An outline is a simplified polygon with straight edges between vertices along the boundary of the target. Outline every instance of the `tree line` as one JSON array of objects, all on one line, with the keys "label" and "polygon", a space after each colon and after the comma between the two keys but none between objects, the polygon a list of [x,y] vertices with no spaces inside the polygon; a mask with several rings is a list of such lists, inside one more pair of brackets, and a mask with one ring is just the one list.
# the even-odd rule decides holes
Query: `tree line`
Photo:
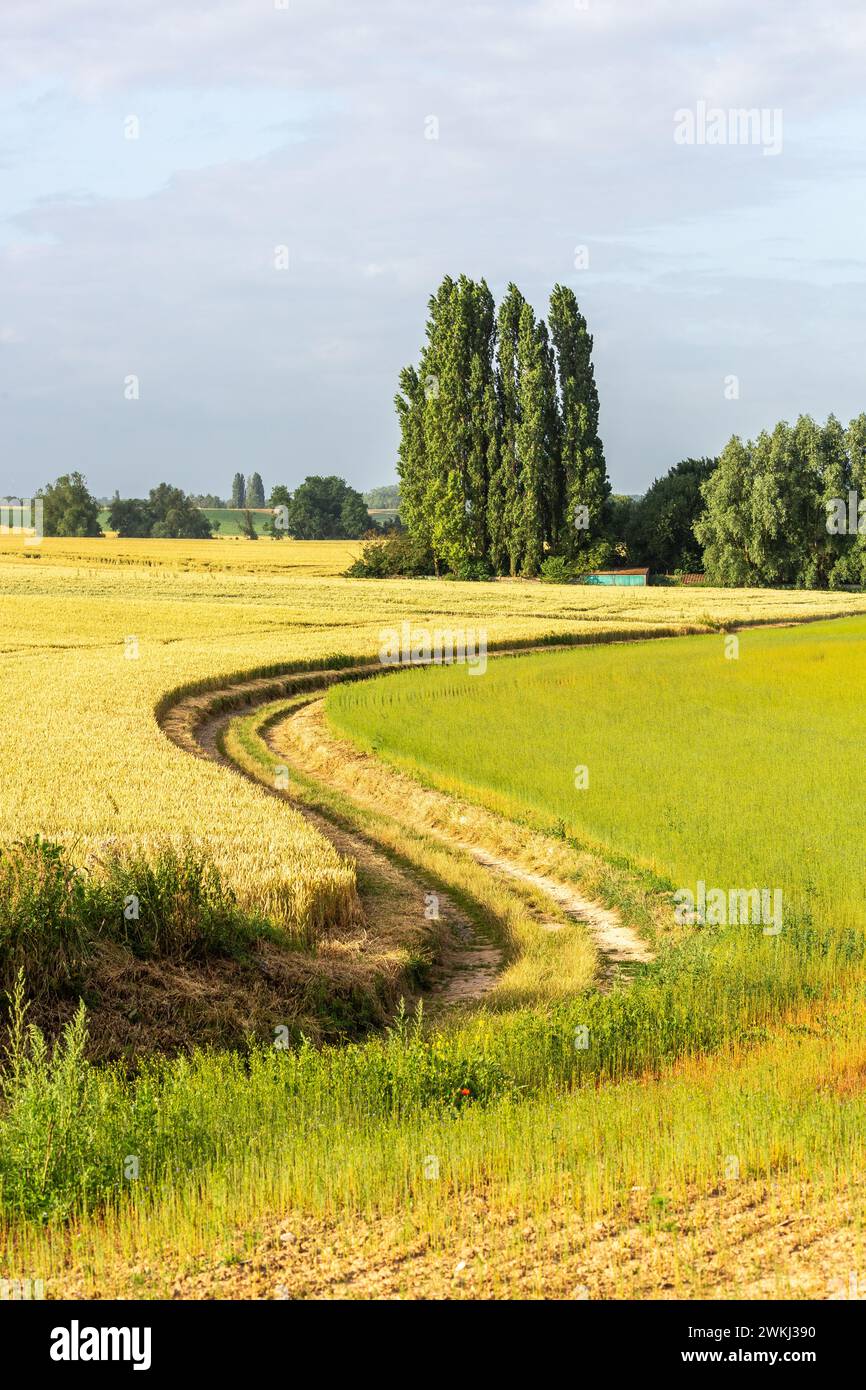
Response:
[{"label": "tree line", "polygon": [[[261,502],[271,513],[264,529],[273,539],[357,539],[368,533],[373,525],[362,495],[339,477],[308,476],[294,491],[282,484],[274,485],[267,503]],[[219,532],[220,520],[208,516],[201,500],[168,483],[161,483],[144,498],[122,498],[117,492],[107,506],[107,528],[124,538],[207,539]],[[36,492],[43,504],[43,529],[46,536],[97,537],[103,535],[100,502],[90,492],[83,474],[77,471],[62,476]],[[244,489],[245,517],[241,532],[249,539],[259,539],[248,501],[248,492]],[[252,474],[250,484],[256,479],[261,487],[260,475]]]},{"label": "tree line", "polygon": [[693,526],[709,582],[727,586],[789,586],[817,588],[866,585],[866,533],[866,518],[858,510],[866,492],[866,414],[862,413],[844,427],[832,413],[822,426],[805,414],[792,426],[784,420],[747,443],[735,436],[727,444],[716,467],[702,487],[703,510]]}]

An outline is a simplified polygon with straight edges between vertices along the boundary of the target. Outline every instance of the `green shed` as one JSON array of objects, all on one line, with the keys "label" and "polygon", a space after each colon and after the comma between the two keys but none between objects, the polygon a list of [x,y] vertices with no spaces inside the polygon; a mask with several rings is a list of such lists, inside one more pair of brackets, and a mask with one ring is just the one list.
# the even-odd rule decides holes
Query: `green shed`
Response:
[{"label": "green shed", "polygon": [[616,586],[644,586],[648,585],[649,568],[636,568],[591,572],[583,577],[582,582],[586,584]]}]

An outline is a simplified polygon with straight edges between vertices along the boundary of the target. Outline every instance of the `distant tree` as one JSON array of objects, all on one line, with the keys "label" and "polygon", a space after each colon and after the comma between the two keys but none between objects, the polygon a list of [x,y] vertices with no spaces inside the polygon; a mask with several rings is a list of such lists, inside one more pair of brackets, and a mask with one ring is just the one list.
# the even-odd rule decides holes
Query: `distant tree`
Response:
[{"label": "distant tree", "polygon": [[257,541],[259,537],[258,533],[256,529],[251,511],[247,508],[244,512],[244,519],[241,525],[241,533],[249,540]]},{"label": "distant tree", "polygon": [[241,509],[245,506],[246,500],[245,480],[243,473],[237,472],[234,476],[232,485],[231,502],[232,509]]},{"label": "distant tree", "polygon": [[182,490],[162,482],[149,493],[148,506],[154,518],[150,534],[156,538],[210,538],[216,527]]},{"label": "distant tree", "polygon": [[266,521],[263,530],[274,539],[282,539],[288,536],[287,522],[288,518],[288,511],[291,501],[291,493],[285,485],[277,484],[272,489],[267,504],[274,514]]},{"label": "distant tree", "polygon": [[40,489],[37,495],[43,502],[43,533],[48,536],[72,536],[76,537],[99,536],[103,534],[99,522],[99,504],[89,492],[83,475],[78,471],[59,477],[55,482]]},{"label": "distant tree", "polygon": [[246,488],[245,501],[245,505],[250,508],[264,508],[265,504],[265,496],[262,478],[258,472],[253,472],[250,477]]},{"label": "distant tree", "polygon": [[110,529],[114,531],[121,537],[149,537],[156,518],[148,502],[140,499],[122,499],[116,492],[109,508],[108,522]]},{"label": "distant tree", "polygon": [[371,523],[363,498],[341,478],[332,475],[327,477],[310,476],[296,489],[288,508],[288,533],[298,539],[332,539],[359,538],[370,529]]},{"label": "distant tree", "polygon": [[376,487],[363,493],[363,499],[370,508],[381,510],[395,510],[400,508],[400,491],[399,484],[390,484]]},{"label": "distant tree", "polygon": [[196,505],[202,508],[207,509],[219,510],[227,508],[228,503],[215,494],[190,494],[190,500]]},{"label": "distant tree", "polygon": [[371,528],[371,520],[367,506],[360,493],[352,488],[348,488],[340,509],[340,520],[342,533],[348,538],[358,538],[366,534]]},{"label": "distant tree", "polygon": [[631,505],[630,512],[619,529],[626,538],[629,558],[636,565],[646,566],[657,572],[700,571],[702,567],[702,548],[694,533],[694,527],[703,515],[706,504],[701,490],[718,464],[718,458],[688,458],[678,463],[664,476],[655,480],[645,495]]},{"label": "distant tree", "polygon": [[371,528],[386,534],[404,532],[406,529],[399,514],[392,516],[383,518],[378,516],[370,518]]}]

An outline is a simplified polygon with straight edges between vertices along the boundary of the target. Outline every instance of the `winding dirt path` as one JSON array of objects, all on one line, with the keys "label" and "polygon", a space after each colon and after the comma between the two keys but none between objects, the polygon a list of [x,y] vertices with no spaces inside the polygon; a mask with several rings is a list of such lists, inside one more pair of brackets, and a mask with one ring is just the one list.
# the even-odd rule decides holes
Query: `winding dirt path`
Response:
[{"label": "winding dirt path", "polygon": [[[585,928],[594,942],[599,958],[599,988],[608,988],[630,967],[649,962],[654,958],[646,942],[614,911],[580,893],[573,883],[533,869],[488,844],[467,841],[461,830],[469,819],[483,837],[485,827],[495,830],[506,825],[505,818],[419,783],[332,735],[325,720],[323,699],[317,697],[289,714],[265,734],[266,743],[275,755],[300,759],[327,785],[371,807],[385,790],[405,808],[405,815],[415,828],[470,856],[491,873],[526,885],[546,896],[571,919]],[[561,921],[541,921],[543,929],[554,932],[567,929]],[[526,840],[544,840],[542,836],[526,831]]]},{"label": "winding dirt path", "polygon": [[[528,884],[546,894],[572,918],[586,927],[598,948],[600,964],[600,987],[608,986],[622,974],[621,967],[650,962],[654,957],[648,946],[635,930],[622,921],[618,913],[582,895],[569,885],[544,874],[533,872],[501,856],[491,854],[477,846],[463,845],[465,849],[481,864],[487,868]],[[549,931],[562,930],[560,923],[549,923],[544,926]]]},{"label": "winding dirt path", "polygon": [[[237,774],[250,779],[269,794],[288,802],[341,854],[354,860],[358,870],[358,893],[366,920],[378,934],[385,924],[389,932],[400,936],[423,915],[428,887],[421,878],[389,857],[386,852],[361,834],[336,824],[323,814],[291,797],[288,793],[252,777],[225,754],[221,746],[222,734],[239,711],[230,710],[196,723],[195,738],[200,753]],[[503,950],[480,937],[472,922],[448,894],[440,889],[436,894],[436,918],[430,923],[438,939],[438,958],[432,973],[429,1002],[435,1007],[478,1000],[494,986],[503,965]]]},{"label": "winding dirt path", "polygon": [[[467,854],[496,877],[525,885],[542,895],[591,936],[598,954],[598,988],[609,989],[633,967],[654,959],[645,941],[613,911],[579,893],[573,882],[531,868],[501,851],[498,834],[491,837],[497,845],[467,842],[460,829],[470,811],[475,829],[480,821],[478,808],[424,786],[333,737],[325,724],[321,693],[334,683],[388,674],[377,662],[353,666],[239,680],[216,690],[182,697],[164,709],[159,720],[167,737],[193,755],[216,761],[280,799],[289,801],[340,853],[355,860],[359,871],[359,894],[369,923],[416,915],[428,889],[422,879],[394,861],[380,845],[357,832],[336,824],[330,817],[245,772],[221,750],[221,736],[230,720],[263,704],[301,694],[310,698],[265,735],[271,751],[357,804],[375,807],[383,779],[387,779],[418,826],[420,815],[424,832],[450,848]],[[447,894],[438,892],[442,929],[439,939],[440,962],[433,977],[432,1002],[444,1004],[479,1000],[494,987],[505,961],[501,948],[479,938],[472,923]],[[553,933],[568,928],[552,911],[538,925]],[[496,653],[498,659],[525,653],[527,647]],[[362,767],[375,784],[365,797]],[[484,822],[506,824],[505,819],[484,811]]]}]

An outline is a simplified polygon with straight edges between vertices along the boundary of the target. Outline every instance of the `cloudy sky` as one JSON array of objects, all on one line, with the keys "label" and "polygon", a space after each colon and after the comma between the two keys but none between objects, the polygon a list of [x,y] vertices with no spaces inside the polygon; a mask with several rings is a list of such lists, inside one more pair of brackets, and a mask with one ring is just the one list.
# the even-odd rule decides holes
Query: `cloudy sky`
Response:
[{"label": "cloudy sky", "polygon": [[[748,434],[803,411],[848,417],[866,408],[866,90],[866,6],[855,0],[490,0],[151,0],[135,6],[100,0],[4,0],[0,17],[0,494],[22,495],[61,472],[81,468],[95,493],[141,494],[164,478],[193,491],[227,492],[236,469],[293,485],[308,473],[338,472],[361,488],[394,480],[396,435],[392,402],[399,367],[418,356],[427,298],[443,274],[485,276],[497,297],[512,278],[542,314],[554,282],[573,285],[594,335],[602,430],[613,486],[636,493],[683,456],[716,452],[732,433]],[[766,125],[750,143],[714,142],[713,111],[764,110]],[[695,112],[694,143],[675,140],[681,111]]]}]

